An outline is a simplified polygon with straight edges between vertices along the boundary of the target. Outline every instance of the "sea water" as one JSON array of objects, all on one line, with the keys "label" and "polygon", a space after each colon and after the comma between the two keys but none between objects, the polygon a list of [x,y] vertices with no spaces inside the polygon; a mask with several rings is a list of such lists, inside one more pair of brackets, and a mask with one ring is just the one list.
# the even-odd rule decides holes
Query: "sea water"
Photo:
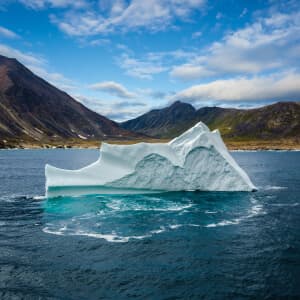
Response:
[{"label": "sea water", "polygon": [[45,191],[44,165],[48,163],[64,168],[76,169],[95,161],[98,156],[98,150],[75,150],[54,149],[50,150],[0,150],[0,299],[124,299],[128,298],[153,299],[298,299],[300,295],[300,152],[236,152],[232,154],[237,161],[247,172],[259,190],[251,193],[230,193],[184,192],[138,195],[93,195],[48,199],[44,197]]}]

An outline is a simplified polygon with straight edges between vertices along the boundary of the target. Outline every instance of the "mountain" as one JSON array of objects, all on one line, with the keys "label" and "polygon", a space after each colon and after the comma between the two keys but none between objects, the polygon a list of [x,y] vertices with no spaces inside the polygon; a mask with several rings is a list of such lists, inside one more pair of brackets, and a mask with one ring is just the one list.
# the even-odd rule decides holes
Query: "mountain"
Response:
[{"label": "mountain", "polygon": [[38,143],[58,141],[65,141],[69,139],[95,139],[99,140],[115,138],[122,139],[136,138],[138,135],[120,127],[118,124],[90,110],[74,99],[66,93],[58,89],[34,74],[28,69],[16,60],[0,56],[0,142],[18,143],[20,141],[26,141],[38,144]]},{"label": "mountain", "polygon": [[279,102],[277,103],[258,108],[245,110],[239,109],[207,108],[198,109],[197,119],[205,121],[212,129],[219,128],[223,136],[228,139],[260,140],[277,139],[300,139],[300,102]]},{"label": "mountain", "polygon": [[11,59],[0,55],[0,148],[15,147],[20,147],[24,145],[82,145],[91,141],[108,140],[126,140],[146,138],[145,136],[157,138],[170,138],[178,135],[199,121],[203,121],[212,129],[219,128],[226,141],[246,141],[249,145],[250,141],[259,141],[267,143],[272,140],[296,141],[296,145],[300,145],[300,102],[281,102],[259,108],[246,110],[240,109],[231,109],[216,107],[204,107],[196,110],[192,105],[178,101],[166,108],[153,110],[135,119],[118,124],[90,110],[64,92],[60,90],[34,74],[15,59]]},{"label": "mountain", "polygon": [[178,132],[182,132],[190,126],[188,125],[194,125],[197,113],[196,109],[192,105],[178,101],[175,101],[171,106],[161,109],[155,109],[143,115],[131,120],[124,122],[120,124],[123,128],[140,133],[155,137],[172,137],[176,136]]},{"label": "mountain", "polygon": [[232,109],[216,107],[204,107],[197,110],[191,105],[177,101],[167,108],[153,110],[135,119],[127,121],[121,124],[123,128],[146,134],[150,136],[164,138],[171,138],[183,132],[188,128],[201,120],[212,129],[218,128],[225,139],[230,140],[263,140],[286,139],[300,139],[300,102],[280,102],[270,105],[253,109]]}]

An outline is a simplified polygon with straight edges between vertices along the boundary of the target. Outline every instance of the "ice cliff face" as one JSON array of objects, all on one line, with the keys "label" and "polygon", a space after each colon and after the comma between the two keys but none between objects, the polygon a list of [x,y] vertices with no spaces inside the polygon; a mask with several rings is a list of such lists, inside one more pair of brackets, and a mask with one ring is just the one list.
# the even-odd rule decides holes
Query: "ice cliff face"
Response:
[{"label": "ice cliff face", "polygon": [[156,144],[142,143],[131,145],[120,145],[102,144],[98,161],[88,166],[78,170],[65,170],[46,165],[45,171],[46,175],[46,191],[59,187],[102,187],[103,193],[128,192],[174,191],[191,190],[214,191],[252,191],[256,189],[246,173],[241,169],[228,152],[217,129],[211,132],[205,124],[200,122],[193,127],[168,143],[160,143]]}]

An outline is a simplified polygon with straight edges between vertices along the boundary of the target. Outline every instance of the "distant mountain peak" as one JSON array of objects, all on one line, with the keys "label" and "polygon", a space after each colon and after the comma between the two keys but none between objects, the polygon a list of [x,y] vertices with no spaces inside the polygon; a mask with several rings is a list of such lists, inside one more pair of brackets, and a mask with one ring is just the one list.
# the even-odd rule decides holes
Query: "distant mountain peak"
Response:
[{"label": "distant mountain peak", "polygon": [[152,136],[161,137],[166,133],[172,128],[179,126],[183,124],[189,124],[189,121],[194,119],[196,113],[196,109],[190,104],[179,101],[175,101],[175,102],[166,107],[162,109],[156,109],[149,112],[137,118],[122,123],[121,126],[128,130],[134,131]]},{"label": "distant mountain peak", "polygon": [[168,106],[171,106],[184,105],[188,104],[179,100],[177,100],[172,103],[170,103],[172,104]]},{"label": "distant mountain peak", "polygon": [[194,108],[191,104],[184,102],[183,102],[180,100],[176,100],[176,101],[172,103],[172,104],[165,108],[177,107],[181,107],[184,108],[188,107],[192,107]]},{"label": "distant mountain peak", "polygon": [[0,55],[0,66],[5,66],[11,69],[23,68],[27,68],[23,66],[17,59],[13,58],[6,57],[2,55]]},{"label": "distant mountain peak", "polygon": [[299,102],[280,102],[263,107],[248,109],[239,109],[215,107],[202,107],[197,110],[190,104],[179,101],[177,101],[164,108],[151,111],[139,117],[121,124],[124,128],[155,137],[172,138],[181,133],[201,120],[212,129],[219,128],[225,138],[260,139],[300,138],[300,106]]}]

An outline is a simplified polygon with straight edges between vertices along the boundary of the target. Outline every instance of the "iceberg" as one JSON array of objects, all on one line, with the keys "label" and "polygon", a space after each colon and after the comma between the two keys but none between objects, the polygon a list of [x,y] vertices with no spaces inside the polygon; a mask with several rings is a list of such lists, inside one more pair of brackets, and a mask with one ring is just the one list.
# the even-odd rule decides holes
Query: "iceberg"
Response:
[{"label": "iceberg", "polygon": [[204,123],[200,122],[179,136],[167,143],[140,143],[129,145],[118,145],[102,143],[98,160],[90,165],[77,170],[67,170],[54,167],[47,164],[45,168],[47,196],[54,196],[82,193],[116,194],[121,193],[147,193],[173,191],[255,191],[255,187],[246,173],[236,162],[228,151],[218,130],[211,131]]}]

